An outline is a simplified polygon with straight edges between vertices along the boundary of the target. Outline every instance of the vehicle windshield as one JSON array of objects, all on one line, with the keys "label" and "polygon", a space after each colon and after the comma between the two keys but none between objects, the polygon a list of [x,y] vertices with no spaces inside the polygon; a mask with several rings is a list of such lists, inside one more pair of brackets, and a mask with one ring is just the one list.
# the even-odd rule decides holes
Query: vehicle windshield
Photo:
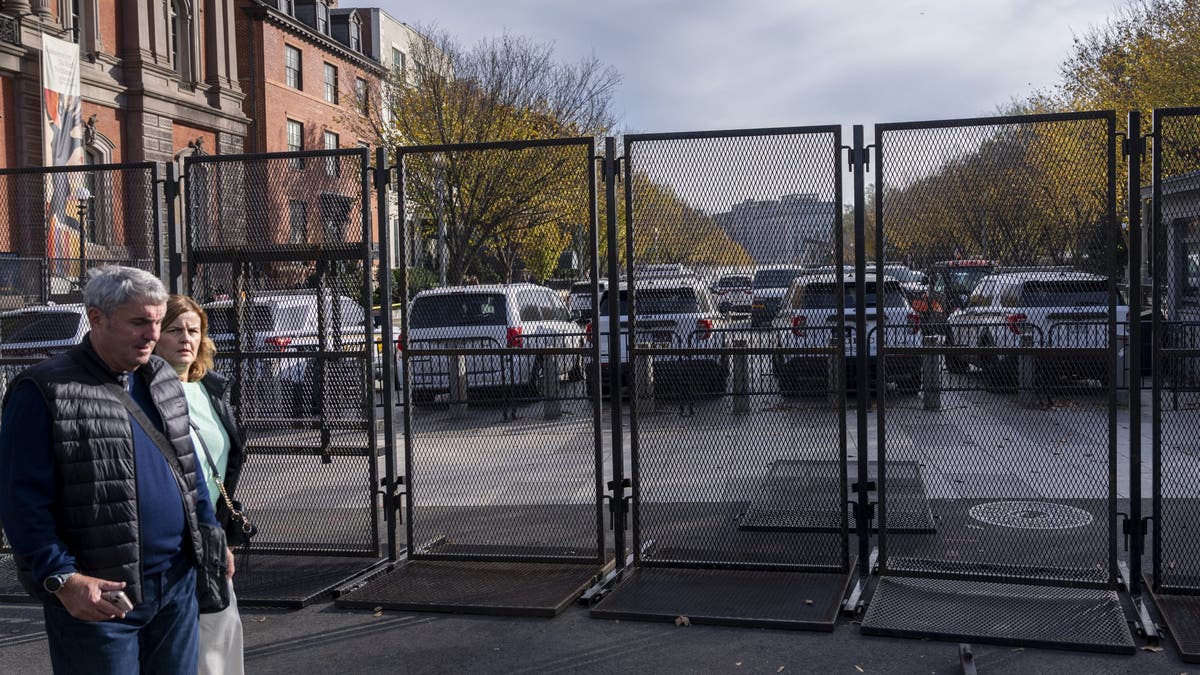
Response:
[{"label": "vehicle windshield", "polygon": [[925,277],[924,273],[904,267],[885,266],[884,270],[886,275],[891,277],[903,283],[921,283],[925,281]]},{"label": "vehicle windshield", "polygon": [[1108,281],[1102,280],[1074,280],[1028,281],[1023,285],[1019,305],[1029,307],[1055,307],[1108,306]]},{"label": "vehicle windshield", "polygon": [[727,289],[748,288],[752,286],[753,282],[752,278],[748,275],[738,275],[736,276],[724,276],[717,282],[716,287],[720,289]]},{"label": "vehicle windshield", "polygon": [[[799,309],[836,309],[838,301],[837,289],[842,288],[844,307],[851,311],[855,306],[855,288],[853,282],[844,284],[826,283],[813,283],[799,289],[793,299],[792,307]],[[906,307],[904,296],[898,284],[894,282],[884,283],[884,307]],[[877,284],[869,281],[866,285],[866,305],[868,309],[875,307],[877,302]]]},{"label": "vehicle windshield", "polygon": [[[243,307],[243,324],[249,332],[270,332],[276,330],[274,324],[270,310],[266,305],[248,304]],[[230,306],[228,307],[210,307],[205,310],[209,320],[209,334],[228,334],[237,332],[236,307]]]},{"label": "vehicle windshield", "polygon": [[[699,303],[694,288],[667,288],[641,289],[636,292],[637,311],[639,315],[660,314],[694,314],[700,312]],[[619,310],[621,316],[628,316],[628,290],[622,289],[619,296],[620,305]],[[607,291],[601,298],[601,315],[609,312],[609,295]]]},{"label": "vehicle windshield", "polygon": [[952,268],[947,271],[947,280],[952,290],[955,290],[962,294],[970,294],[982,279],[992,273],[992,267],[981,266],[980,267],[958,268]]},{"label": "vehicle windshield", "polygon": [[803,270],[798,269],[771,269],[767,270],[760,270],[755,273],[753,283],[753,288],[783,288],[788,287],[791,283]]},{"label": "vehicle windshield", "polygon": [[445,327],[507,325],[506,297],[499,293],[454,293],[417,297],[412,304],[409,326],[413,329]]},{"label": "vehicle windshield", "polygon": [[20,343],[58,341],[73,339],[79,327],[81,314],[73,312],[25,312],[0,318],[0,340],[4,343]]}]

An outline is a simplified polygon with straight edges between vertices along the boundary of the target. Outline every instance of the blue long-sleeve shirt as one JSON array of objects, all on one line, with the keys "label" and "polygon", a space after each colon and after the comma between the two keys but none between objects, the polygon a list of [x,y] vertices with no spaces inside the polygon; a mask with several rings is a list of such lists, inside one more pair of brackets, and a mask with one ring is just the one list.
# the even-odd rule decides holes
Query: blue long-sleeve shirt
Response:
[{"label": "blue long-sleeve shirt", "polygon": [[[0,421],[0,517],[11,546],[30,568],[33,578],[39,582],[49,575],[76,570],[75,559],[57,533],[54,505],[57,499],[57,470],[51,446],[51,416],[45,401],[34,383],[26,381],[11,392]],[[182,550],[188,536],[184,508],[171,467],[153,442],[130,416],[134,448],[143,573],[151,573],[165,569]],[[159,430],[163,430],[162,420],[153,404],[147,386],[140,377],[130,376],[131,395]],[[202,522],[215,523],[215,517],[201,471],[197,471],[198,486],[197,515]]]}]

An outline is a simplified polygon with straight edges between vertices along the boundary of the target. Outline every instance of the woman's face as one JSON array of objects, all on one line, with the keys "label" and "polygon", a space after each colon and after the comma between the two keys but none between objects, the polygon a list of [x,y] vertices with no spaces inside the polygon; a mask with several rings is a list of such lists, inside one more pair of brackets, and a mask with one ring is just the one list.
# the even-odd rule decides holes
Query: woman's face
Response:
[{"label": "woman's face", "polygon": [[162,327],[160,338],[155,348],[155,353],[170,363],[183,379],[192,364],[196,360],[202,336],[200,319],[197,313],[189,311],[181,314],[170,324]]}]

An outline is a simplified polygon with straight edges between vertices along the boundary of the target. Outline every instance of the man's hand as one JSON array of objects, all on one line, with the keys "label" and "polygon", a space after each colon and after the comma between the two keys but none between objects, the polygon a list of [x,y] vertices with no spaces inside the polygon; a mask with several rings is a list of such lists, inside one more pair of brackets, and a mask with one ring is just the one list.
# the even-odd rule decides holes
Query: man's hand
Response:
[{"label": "man's hand", "polygon": [[73,617],[85,621],[102,621],[125,617],[125,612],[115,605],[102,597],[102,592],[122,590],[126,587],[125,582],[114,582],[77,573],[71,576],[55,595]]},{"label": "man's hand", "polygon": [[233,549],[227,547],[226,553],[227,569],[227,578],[232,579],[235,573],[235,558]]}]

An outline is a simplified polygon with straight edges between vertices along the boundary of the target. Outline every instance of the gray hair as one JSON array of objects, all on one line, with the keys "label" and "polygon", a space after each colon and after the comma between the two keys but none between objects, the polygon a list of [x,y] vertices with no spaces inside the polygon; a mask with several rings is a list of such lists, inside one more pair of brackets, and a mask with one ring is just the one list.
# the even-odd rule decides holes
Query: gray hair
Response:
[{"label": "gray hair", "polygon": [[169,296],[162,282],[153,274],[137,268],[113,265],[89,269],[89,279],[83,291],[85,307],[95,307],[108,316],[117,307],[130,301],[141,298],[155,304],[165,304]]}]

